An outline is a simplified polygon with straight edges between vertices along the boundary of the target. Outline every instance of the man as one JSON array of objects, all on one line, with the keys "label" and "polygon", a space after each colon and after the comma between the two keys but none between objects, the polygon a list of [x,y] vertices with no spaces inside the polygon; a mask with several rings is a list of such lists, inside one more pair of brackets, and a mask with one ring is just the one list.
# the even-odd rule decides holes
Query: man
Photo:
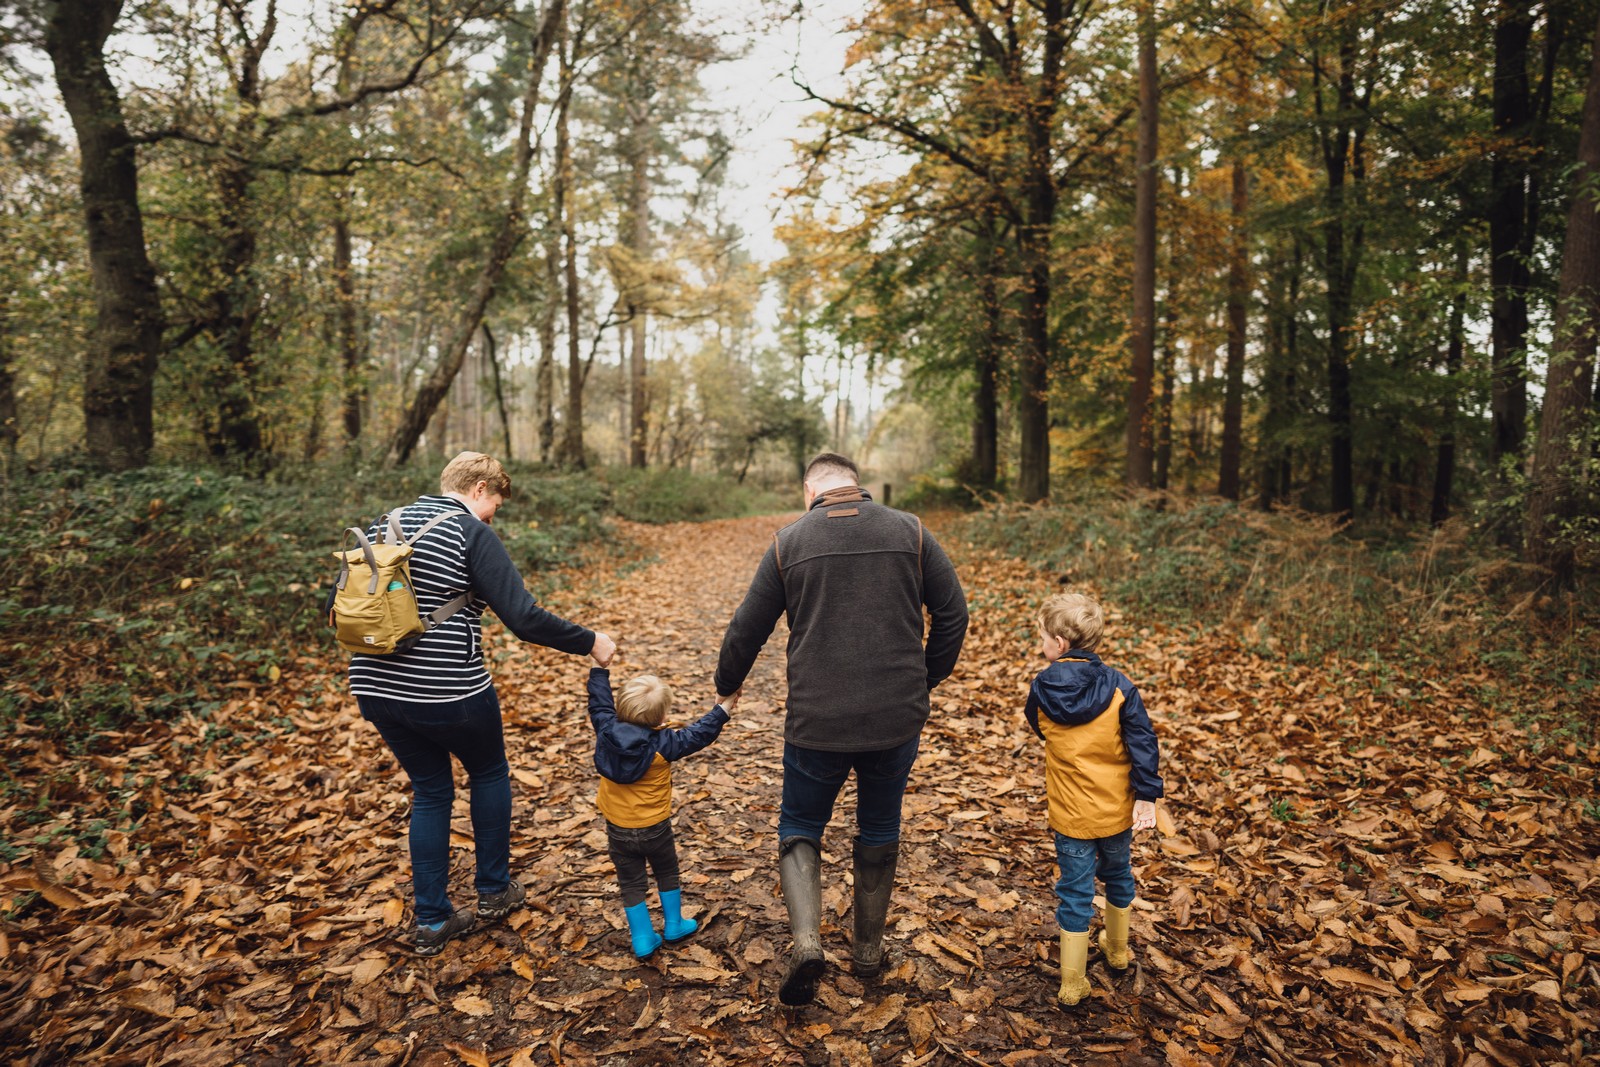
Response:
[{"label": "man", "polygon": [[[779,825],[780,877],[795,942],[778,998],[787,1006],[810,1003],[826,964],[820,940],[820,853],[822,837],[840,789],[853,768],[857,779],[857,834],[853,842],[854,886],[852,965],[856,975],[871,978],[882,968],[882,937],[897,861],[903,793],[930,708],[929,692],[950,674],[960,654],[968,619],[962,587],[945,553],[916,517],[875,503],[860,486],[857,466],[845,456],[825,452],[811,461],[804,475],[805,516],[776,533],[724,637],[714,684],[719,695],[738,692],[780,615],[787,613],[789,628],[783,786]],[[924,648],[923,605],[932,617]]]}]

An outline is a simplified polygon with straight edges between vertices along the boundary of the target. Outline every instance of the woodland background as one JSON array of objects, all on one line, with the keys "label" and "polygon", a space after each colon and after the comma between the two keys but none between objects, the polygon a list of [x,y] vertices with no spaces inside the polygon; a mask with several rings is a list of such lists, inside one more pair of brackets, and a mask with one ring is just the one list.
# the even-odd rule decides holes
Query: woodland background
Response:
[{"label": "woodland background", "polygon": [[[1178,2],[1031,0],[711,7],[676,0],[18,1],[0,14],[0,740],[0,1047],[14,1061],[229,1062],[251,1051],[288,1060],[630,1062],[660,1020],[673,1050],[761,1049],[761,1062],[1056,1062],[1323,1062],[1363,1041],[1372,1062],[1543,1063],[1595,1056],[1600,643],[1596,627],[1596,316],[1600,309],[1600,6],[1590,0]],[[782,934],[763,860],[709,859],[739,879],[700,886],[708,909],[729,912],[689,969],[618,978],[600,866],[573,913],[554,892],[485,949],[419,972],[391,936],[407,913],[396,836],[403,788],[364,780],[383,759],[343,698],[317,609],[339,530],[432,488],[445,457],[471,447],[508,460],[517,491],[496,527],[537,592],[571,613],[613,612],[625,655],[669,655],[692,687],[776,515],[796,508],[799,465],[825,446],[856,456],[874,490],[925,515],[963,566],[977,629],[937,744],[981,757],[976,778],[931,766],[898,941],[916,949],[884,994],[830,985],[819,1019],[765,1027]],[[1148,967],[1133,988],[1106,983],[1089,1022],[1050,1015],[1048,930],[1013,705],[1027,674],[1027,603],[1063,584],[1097,591],[1118,619],[1114,640],[1174,741],[1175,814],[1149,860]],[[533,838],[576,849],[587,825],[580,736],[556,709],[513,722],[558,769],[519,784],[564,814]],[[715,72],[776,40],[810,119],[778,154]],[[559,708],[572,678],[507,646],[495,669],[535,709]],[[764,857],[765,802],[747,796],[694,825]],[[771,755],[755,730],[729,746],[730,781],[766,781]],[[751,151],[772,185],[770,234],[749,230]],[[616,1011],[645,1036],[613,1039],[594,1015]],[[951,840],[978,845],[954,871],[941,865]],[[570,993],[554,999],[523,972],[535,966]],[[218,936],[184,940],[196,905]],[[751,723],[782,711],[776,683]],[[261,781],[283,804],[242,801]]]}]

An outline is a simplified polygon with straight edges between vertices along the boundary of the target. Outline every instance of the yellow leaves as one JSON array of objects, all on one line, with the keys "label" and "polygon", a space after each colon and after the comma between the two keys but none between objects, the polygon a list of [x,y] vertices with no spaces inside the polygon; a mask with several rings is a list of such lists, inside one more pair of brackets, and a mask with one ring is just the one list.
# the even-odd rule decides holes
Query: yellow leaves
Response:
[{"label": "yellow leaves", "polygon": [[491,1004],[481,996],[467,994],[463,994],[451,1000],[451,1007],[456,1011],[474,1018],[483,1018],[493,1015],[494,1010]]},{"label": "yellow leaves", "polygon": [[1327,982],[1391,996],[1400,996],[1400,990],[1389,982],[1352,968],[1340,966],[1334,966],[1320,972],[1322,978]]}]

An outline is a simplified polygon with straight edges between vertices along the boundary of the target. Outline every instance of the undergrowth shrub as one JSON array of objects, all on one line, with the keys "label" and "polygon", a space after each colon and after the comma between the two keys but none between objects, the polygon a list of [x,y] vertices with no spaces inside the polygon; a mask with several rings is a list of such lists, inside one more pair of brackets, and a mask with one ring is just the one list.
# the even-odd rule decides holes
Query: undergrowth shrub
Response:
[{"label": "undergrowth shrub", "polygon": [[[197,468],[163,467],[106,475],[65,468],[12,484],[13,505],[0,510],[0,650],[8,663],[0,693],[0,730],[23,724],[78,741],[137,719],[214,706],[231,682],[275,680],[284,664],[329,644],[322,609],[342,531],[437,489],[438,466],[359,472],[331,468],[284,472],[264,483]],[[591,477],[535,475],[512,470],[514,494],[496,518],[495,529],[537,591],[540,571],[574,562],[605,538],[608,497]]]},{"label": "undergrowth shrub", "polygon": [[1548,587],[1548,577],[1491,545],[1475,542],[1461,523],[1409,534],[1356,536],[1341,531],[1331,518],[1287,510],[1266,513],[1214,498],[1128,499],[1107,494],[1057,502],[1050,507],[998,506],[959,519],[960,536],[1008,551],[1056,573],[1059,582],[1092,584],[1129,616],[1234,633],[1250,648],[1293,662],[1314,662],[1335,654],[1366,663],[1365,685],[1378,676],[1398,700],[1405,676],[1435,670],[1472,672],[1487,668],[1491,680],[1478,687],[1487,707],[1542,726],[1553,735],[1594,739],[1600,730],[1600,614],[1591,573],[1584,587],[1562,594]]},{"label": "undergrowth shrub", "polygon": [[800,509],[798,488],[788,496],[722,475],[671,469],[643,469],[615,468],[602,474],[611,494],[615,514],[632,521],[655,524],[728,518]]}]

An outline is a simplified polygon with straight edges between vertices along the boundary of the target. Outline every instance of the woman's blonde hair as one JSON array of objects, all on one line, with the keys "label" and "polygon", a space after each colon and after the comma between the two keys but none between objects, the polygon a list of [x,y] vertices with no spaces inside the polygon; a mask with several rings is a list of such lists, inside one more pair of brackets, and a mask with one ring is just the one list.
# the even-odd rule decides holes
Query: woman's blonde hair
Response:
[{"label": "woman's blonde hair", "polygon": [[655,675],[642,675],[631,679],[623,686],[617,700],[617,716],[624,721],[653,728],[659,727],[665,720],[673,702],[673,691]]},{"label": "woman's blonde hair", "polygon": [[440,475],[441,493],[469,493],[480,480],[486,482],[489,491],[497,494],[503,499],[509,497],[511,492],[511,482],[503,466],[495,458],[480,452],[462,451],[447,464]]},{"label": "woman's blonde hair", "polygon": [[1044,602],[1040,610],[1041,625],[1048,634],[1066,641],[1069,649],[1095,650],[1102,636],[1104,623],[1102,609],[1095,600],[1083,594],[1069,593],[1053,595]]}]

